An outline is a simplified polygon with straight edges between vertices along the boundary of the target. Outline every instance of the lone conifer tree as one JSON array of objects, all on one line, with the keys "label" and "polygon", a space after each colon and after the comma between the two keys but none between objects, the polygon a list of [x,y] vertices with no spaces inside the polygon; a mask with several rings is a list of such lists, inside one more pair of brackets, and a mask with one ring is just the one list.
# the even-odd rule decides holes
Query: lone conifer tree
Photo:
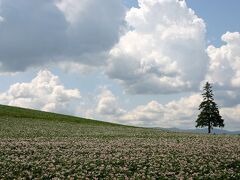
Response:
[{"label": "lone conifer tree", "polygon": [[199,106],[199,110],[201,111],[196,121],[196,127],[208,127],[208,133],[211,133],[211,129],[213,129],[213,127],[224,127],[224,121],[219,113],[218,107],[216,103],[214,101],[212,89],[212,87],[209,82],[206,82],[206,83],[203,90],[204,90],[204,93],[202,94],[203,98],[203,100]]}]

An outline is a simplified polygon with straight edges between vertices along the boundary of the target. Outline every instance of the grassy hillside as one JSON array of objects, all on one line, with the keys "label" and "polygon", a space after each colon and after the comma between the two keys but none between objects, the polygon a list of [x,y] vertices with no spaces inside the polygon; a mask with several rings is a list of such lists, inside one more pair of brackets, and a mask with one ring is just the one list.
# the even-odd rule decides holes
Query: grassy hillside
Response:
[{"label": "grassy hillside", "polygon": [[93,120],[87,119],[71,116],[60,114],[53,113],[40,111],[36,110],[22,108],[9,106],[4,105],[0,105],[0,117],[19,118],[24,119],[22,118],[34,119],[38,119],[50,121],[72,122],[80,123],[82,124],[101,125],[116,125],[116,124]]},{"label": "grassy hillside", "polygon": [[240,136],[215,135],[211,135],[184,133],[176,133],[158,130],[143,128],[138,128],[97,121],[74,117],[14,107],[4,106],[0,106],[0,179],[71,179],[163,179],[179,179],[183,178],[204,179],[240,179]]},{"label": "grassy hillside", "polygon": [[[117,124],[94,120],[71,116],[59,114],[40,111],[22,108],[0,105],[0,138],[13,138],[17,139],[20,138],[48,138],[79,137],[104,137],[109,138],[111,137],[132,136],[133,130],[137,128],[133,127],[127,126]],[[138,134],[133,134],[140,137],[145,136],[146,129],[138,128]]]}]

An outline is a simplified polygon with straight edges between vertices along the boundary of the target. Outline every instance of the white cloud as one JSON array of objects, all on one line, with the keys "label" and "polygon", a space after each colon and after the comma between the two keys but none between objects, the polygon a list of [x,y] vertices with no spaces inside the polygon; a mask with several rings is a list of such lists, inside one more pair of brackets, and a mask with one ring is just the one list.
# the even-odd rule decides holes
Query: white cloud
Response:
[{"label": "white cloud", "polygon": [[[86,75],[95,70],[96,70],[97,67],[91,66],[88,65],[75,62],[71,62],[63,61],[58,64],[58,67],[62,70],[67,73],[81,74],[85,74]],[[98,68],[99,70],[99,67]]]},{"label": "white cloud", "polygon": [[[178,100],[171,101],[165,104],[162,104],[154,100],[144,105],[140,105],[130,110],[125,109],[121,106],[119,98],[114,95],[109,89],[103,88],[99,94],[96,99],[95,105],[88,109],[84,109],[84,112],[82,112],[83,107],[80,108],[81,114],[89,118],[101,119],[105,121],[137,126],[148,127],[158,127],[169,128],[173,127],[185,129],[194,129],[196,124],[195,122],[200,111],[198,109],[202,99],[201,93],[194,93],[191,95],[183,97]],[[240,121],[238,117],[240,117],[240,104],[233,107],[220,107],[219,109],[221,114],[225,121],[225,128],[231,130],[240,130]]]},{"label": "white cloud", "polygon": [[234,88],[234,87],[239,88],[240,86],[240,32],[236,32],[232,33],[228,32],[222,36],[222,42],[223,40],[226,44],[218,48],[213,46],[212,45],[208,47],[207,51],[209,56],[210,56],[210,65],[209,70],[208,79],[219,86],[231,87]]},{"label": "white cloud", "polygon": [[216,92],[216,96],[223,105],[229,106],[233,106],[239,103],[240,97],[239,86],[240,88],[240,33],[238,32],[232,33],[228,32],[222,35],[222,40],[226,43],[220,47],[215,47],[212,45],[207,48],[207,51],[210,58],[210,64],[209,69],[206,80],[212,82],[214,87],[217,91]]},{"label": "white cloud", "polygon": [[167,0],[139,0],[139,8],[133,8],[127,12],[126,20],[130,28],[129,32],[122,36],[119,42],[110,52],[109,66],[107,72],[110,78],[119,80],[129,92],[142,94],[151,93],[171,93],[198,89],[200,83],[204,78],[207,69],[208,59],[205,49],[205,24],[203,20],[197,17],[193,11],[187,7],[185,1]]},{"label": "white cloud", "polygon": [[0,71],[23,71],[27,68],[33,66],[40,66],[49,62],[72,61],[91,66],[98,66],[104,64],[108,52],[119,39],[119,32],[122,27],[125,13],[121,0],[106,0],[102,1],[88,0],[5,0],[1,0],[0,9],[0,17],[4,17],[4,23],[0,23],[0,52],[1,56],[0,61]]},{"label": "white cloud", "polygon": [[110,116],[117,116],[121,115],[124,111],[123,110],[119,108],[118,100],[117,99],[113,94],[111,91],[106,88],[103,88],[101,93],[97,98],[97,104],[96,111],[98,114]]},{"label": "white cloud", "polygon": [[4,22],[5,19],[1,16],[0,17],[0,23]]},{"label": "white cloud", "polygon": [[[85,15],[83,14],[88,10],[87,6],[89,1],[87,0],[82,0],[78,1],[74,0],[60,0],[59,2],[58,0],[56,5],[63,13],[64,11],[65,16],[67,21],[73,25],[77,23],[78,19],[81,15]],[[91,1],[90,2],[91,4]]]},{"label": "white cloud", "polygon": [[227,127],[228,128],[234,130],[239,130],[240,128],[240,118],[239,120],[240,114],[240,104],[239,104],[235,106],[230,108],[224,108],[220,109],[220,112],[224,119],[225,119],[225,123]]},{"label": "white cloud", "polygon": [[126,111],[120,107],[119,100],[107,87],[100,87],[100,94],[96,96],[91,101],[92,106],[86,108],[86,104],[85,103],[85,107],[81,106],[80,105],[77,109],[77,114],[89,118],[102,120],[112,122],[119,122],[119,118],[126,113]]},{"label": "white cloud", "polygon": [[138,106],[131,110],[129,110],[122,108],[120,102],[119,98],[114,95],[109,89],[103,88],[99,94],[96,99],[95,106],[89,109],[85,109],[85,115],[82,111],[82,106],[79,113],[84,114],[85,117],[98,119],[102,119],[105,121],[113,122],[130,125],[150,127],[167,127],[190,128],[194,128],[198,110],[198,106],[201,100],[201,96],[197,94],[194,94],[188,97],[184,97],[179,100],[170,102],[166,104],[161,104],[154,100],[150,102],[145,105]]},{"label": "white cloud", "polygon": [[49,71],[45,70],[41,70],[37,75],[31,82],[27,83],[18,83],[11,85],[9,89],[5,92],[0,94],[0,99],[1,103],[9,105],[31,108],[47,111],[61,112],[70,113],[71,109],[71,103],[72,103],[80,98],[80,94],[79,90],[75,89],[66,89],[61,83],[58,77],[54,75]]},{"label": "white cloud", "polygon": [[198,106],[200,102],[200,96],[196,94],[190,95],[192,96],[181,98],[182,99],[176,101],[172,101],[166,104],[161,104],[156,101],[152,101],[145,105],[139,106],[134,109],[123,116],[121,118],[121,122],[125,122],[125,123],[129,124],[152,127],[163,127],[167,128],[172,127],[185,128],[194,128],[195,124],[195,120],[197,116],[197,112]]},{"label": "white cloud", "polygon": [[[182,97],[180,100],[172,101],[166,104],[161,104],[155,101],[153,101],[145,105],[137,107],[133,110],[120,117],[120,122],[127,124],[142,126],[159,127],[166,127],[164,128],[175,127],[185,129],[190,129],[195,128],[196,123],[195,122],[199,113],[198,108],[202,100],[200,93],[198,94],[194,94],[186,97]],[[220,113],[225,121],[225,128],[231,130],[240,130],[240,104],[233,107],[220,107]]]},{"label": "white cloud", "polygon": [[[125,17],[129,30],[119,39],[121,28],[123,27],[125,11],[120,0],[106,0],[102,1],[88,0],[1,0],[0,10],[0,75],[14,74],[31,66],[36,66],[52,62],[65,71],[87,73],[95,69],[103,69],[105,64],[107,68],[106,73],[110,78],[118,80],[128,92],[138,94],[150,94],[173,93],[198,90],[200,82],[209,81],[213,84],[216,100],[221,105],[221,111],[229,128],[239,128],[240,96],[240,32],[228,32],[222,36],[222,40],[225,44],[220,47],[209,46],[206,52],[205,43],[205,37],[206,29],[204,21],[197,16],[194,11],[188,8],[185,1],[169,0],[139,0],[139,8],[130,8]],[[119,100],[110,90],[103,88],[97,97],[95,106],[90,105],[93,101],[82,104],[79,112],[95,118],[141,126],[152,126],[190,128],[194,127],[198,106],[201,100],[200,95],[194,94],[166,104],[161,104],[154,100],[144,105],[138,106],[132,110],[128,110],[121,107]],[[7,91],[0,94],[0,103],[58,112],[63,112],[74,110],[73,103],[81,97],[78,89],[66,89],[57,76],[45,70],[40,72],[30,83],[17,83],[11,86]]]}]

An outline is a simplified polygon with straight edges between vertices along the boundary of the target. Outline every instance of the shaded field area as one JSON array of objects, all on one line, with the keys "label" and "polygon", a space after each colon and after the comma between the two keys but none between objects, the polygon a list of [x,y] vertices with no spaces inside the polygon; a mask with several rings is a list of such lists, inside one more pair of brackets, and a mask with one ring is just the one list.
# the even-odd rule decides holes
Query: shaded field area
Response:
[{"label": "shaded field area", "polygon": [[240,136],[192,134],[190,133],[176,133],[151,129],[130,127],[67,116],[4,106],[0,106],[0,179],[24,178],[29,179],[92,179],[179,179],[187,178],[200,179],[240,179]]}]

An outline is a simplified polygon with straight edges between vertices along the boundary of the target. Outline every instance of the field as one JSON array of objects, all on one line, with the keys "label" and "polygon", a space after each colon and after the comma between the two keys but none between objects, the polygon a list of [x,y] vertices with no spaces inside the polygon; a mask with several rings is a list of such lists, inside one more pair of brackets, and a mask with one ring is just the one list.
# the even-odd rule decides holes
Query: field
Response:
[{"label": "field", "polygon": [[91,179],[199,179],[240,179],[240,135],[213,135],[182,133],[176,133],[152,129],[131,127],[107,123],[74,117],[4,106],[0,106],[0,179]]}]

